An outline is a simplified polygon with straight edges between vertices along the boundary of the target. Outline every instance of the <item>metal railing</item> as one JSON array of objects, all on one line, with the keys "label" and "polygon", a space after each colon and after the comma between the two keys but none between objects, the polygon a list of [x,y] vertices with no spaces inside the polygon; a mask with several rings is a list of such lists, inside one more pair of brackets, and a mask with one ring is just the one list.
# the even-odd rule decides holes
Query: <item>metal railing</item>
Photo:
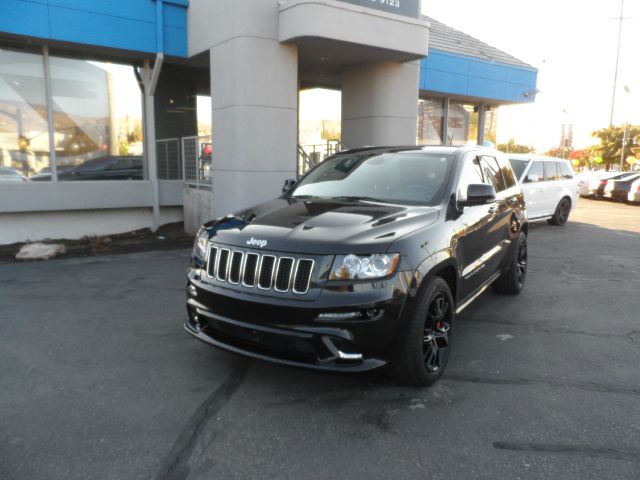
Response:
[{"label": "metal railing", "polygon": [[298,175],[302,175],[328,157],[340,151],[341,147],[341,144],[339,140],[327,140],[326,143],[307,145],[298,145]]},{"label": "metal railing", "polygon": [[183,177],[183,171],[180,152],[180,142],[178,138],[171,138],[156,140],[157,172],[158,179],[173,180],[181,180]]},{"label": "metal railing", "polygon": [[186,185],[196,188],[211,189],[212,183],[212,145],[210,136],[181,137],[182,153],[182,177]]}]

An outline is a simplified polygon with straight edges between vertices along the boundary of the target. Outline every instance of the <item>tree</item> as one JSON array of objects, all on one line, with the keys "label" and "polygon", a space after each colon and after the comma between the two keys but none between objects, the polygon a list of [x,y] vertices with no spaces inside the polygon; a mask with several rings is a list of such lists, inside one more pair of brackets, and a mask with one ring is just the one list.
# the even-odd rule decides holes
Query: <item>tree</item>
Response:
[{"label": "tree", "polygon": [[[602,157],[606,170],[610,170],[612,165],[619,165],[622,158],[626,158],[637,152],[640,139],[640,126],[636,125],[627,125],[626,139],[624,147],[624,153],[621,157],[623,145],[622,147],[625,126],[613,126],[605,128],[592,132],[592,136],[597,137],[600,141],[599,145],[594,146],[594,155]],[[625,161],[623,168],[629,168]]]},{"label": "tree", "polygon": [[571,160],[573,166],[579,169],[587,168],[591,168],[593,163],[594,158],[599,156],[593,152],[593,147],[588,147],[586,148],[572,151],[569,155],[567,159]]},{"label": "tree", "polygon": [[510,138],[506,144],[498,144],[497,149],[498,150],[505,153],[534,153],[535,151],[534,147],[524,145],[516,144],[514,139]]},{"label": "tree", "polygon": [[571,147],[565,147],[559,146],[561,147],[556,147],[552,148],[545,153],[546,156],[558,158],[569,158],[573,150]]}]

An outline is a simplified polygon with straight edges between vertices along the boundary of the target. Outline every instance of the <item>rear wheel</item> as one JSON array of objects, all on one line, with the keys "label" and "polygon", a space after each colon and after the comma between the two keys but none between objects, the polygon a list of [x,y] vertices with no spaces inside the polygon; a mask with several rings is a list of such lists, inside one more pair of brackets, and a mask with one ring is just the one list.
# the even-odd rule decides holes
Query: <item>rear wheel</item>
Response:
[{"label": "rear wheel", "polygon": [[571,209],[571,200],[567,197],[563,197],[559,203],[552,218],[548,220],[548,223],[555,226],[562,226],[566,224],[568,220]]},{"label": "rear wheel", "polygon": [[524,285],[526,278],[528,263],[528,255],[527,238],[525,234],[520,231],[514,253],[508,267],[493,284],[493,290],[497,293],[515,295],[519,294]]},{"label": "rear wheel", "polygon": [[405,335],[400,343],[398,352],[390,370],[391,376],[397,381],[404,384],[418,386],[429,386],[442,376],[448,362],[452,336],[453,332],[454,304],[451,292],[447,283],[441,277],[435,277],[430,280],[427,288],[421,292],[410,318]]}]

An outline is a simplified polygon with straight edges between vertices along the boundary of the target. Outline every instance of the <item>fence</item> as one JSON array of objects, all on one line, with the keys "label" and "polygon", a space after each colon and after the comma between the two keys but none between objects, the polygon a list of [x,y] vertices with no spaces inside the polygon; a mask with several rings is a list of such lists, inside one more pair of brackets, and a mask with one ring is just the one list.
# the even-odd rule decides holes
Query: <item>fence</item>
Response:
[{"label": "fence", "polygon": [[210,189],[212,184],[212,145],[210,136],[193,136],[191,137],[182,137],[181,141],[182,149],[182,177],[186,185],[196,188]]},{"label": "fence", "polygon": [[171,138],[167,139],[160,139],[156,141],[157,171],[157,175],[159,179],[172,180],[179,180],[183,178],[182,173],[182,169],[180,153],[180,143],[178,138]]},{"label": "fence", "polygon": [[307,145],[298,145],[298,175],[302,175],[319,163],[328,157],[340,151],[341,145],[339,140],[327,140],[326,143]]}]

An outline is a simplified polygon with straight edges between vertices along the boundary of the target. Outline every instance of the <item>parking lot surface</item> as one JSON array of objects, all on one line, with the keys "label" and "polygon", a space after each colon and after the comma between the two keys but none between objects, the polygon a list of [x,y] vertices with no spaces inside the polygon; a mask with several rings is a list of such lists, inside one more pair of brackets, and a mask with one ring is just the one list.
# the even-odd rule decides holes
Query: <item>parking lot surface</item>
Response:
[{"label": "parking lot surface", "polygon": [[640,207],[583,200],[565,228],[537,224],[530,231],[530,268],[525,291],[515,298],[486,293],[458,318],[453,354],[444,378],[430,389],[397,387],[379,375],[349,376],[317,373],[245,359],[202,344],[184,332],[184,275],[189,251],[172,251],[0,265],[0,479],[14,479],[378,479],[530,479],[639,479],[640,471]]}]

